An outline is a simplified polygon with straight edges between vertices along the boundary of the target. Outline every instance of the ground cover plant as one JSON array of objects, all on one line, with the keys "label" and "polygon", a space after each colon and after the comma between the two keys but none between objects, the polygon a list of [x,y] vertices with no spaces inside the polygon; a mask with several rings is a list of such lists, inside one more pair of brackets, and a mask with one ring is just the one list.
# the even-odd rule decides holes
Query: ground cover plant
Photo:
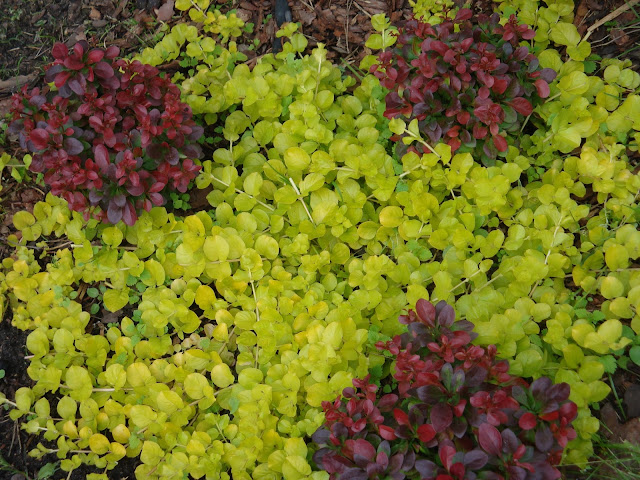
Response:
[{"label": "ground cover plant", "polygon": [[[206,190],[210,208],[183,217],[156,206],[133,221],[108,225],[71,210],[65,200],[50,194],[30,212],[15,213],[14,253],[1,262],[0,309],[10,312],[13,325],[28,331],[32,387],[21,388],[14,398],[2,398],[29,432],[43,434],[34,455],[56,454],[66,472],[86,462],[108,471],[87,478],[99,480],[123,457],[139,457],[138,478],[326,479],[309,438],[328,420],[322,402],[333,401],[358,378],[369,378],[366,388],[383,390],[399,366],[375,346],[407,331],[396,319],[423,299],[451,304],[458,318],[474,324],[474,348],[495,352],[498,365],[509,363],[509,375],[535,385],[567,384],[577,410],[562,462],[586,467],[599,423],[590,410],[611,392],[603,376],[613,373],[640,332],[638,197],[640,178],[630,155],[638,148],[640,125],[636,119],[640,77],[625,61],[603,60],[600,73],[592,69],[589,47],[568,22],[573,11],[571,2],[496,4],[504,23],[514,14],[535,32],[535,38],[522,40],[541,68],[555,71],[546,98],[533,100],[515,131],[501,130],[506,146],[489,162],[475,151],[433,140],[418,121],[385,118],[389,93],[370,70],[372,57],[354,77],[327,61],[322,45],[306,54],[307,40],[291,23],[279,34],[287,39],[280,54],[261,57],[250,67],[236,44],[243,22],[200,1],[177,3],[201,24],[179,23],[136,59],[155,67],[177,60],[187,70],[171,76],[215,150],[202,160],[195,186]],[[376,16],[372,48],[393,48],[393,26]],[[497,448],[484,453],[500,457],[496,444],[512,445],[513,436],[482,427]],[[444,441],[439,468],[456,456]],[[422,428],[423,442],[429,444],[430,429]],[[107,325],[99,321],[106,315],[117,320]],[[408,148],[398,154],[398,138]]]}]

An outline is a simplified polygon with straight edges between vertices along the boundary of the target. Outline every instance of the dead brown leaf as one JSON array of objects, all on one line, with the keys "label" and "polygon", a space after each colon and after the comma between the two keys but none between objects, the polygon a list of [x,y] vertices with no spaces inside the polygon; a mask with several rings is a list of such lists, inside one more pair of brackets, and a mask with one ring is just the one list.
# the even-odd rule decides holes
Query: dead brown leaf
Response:
[{"label": "dead brown leaf", "polygon": [[241,19],[243,22],[247,23],[252,19],[253,15],[252,11],[250,11],[246,9],[240,8],[241,9],[237,9],[236,13],[237,17]]},{"label": "dead brown leaf", "polygon": [[307,8],[294,8],[292,12],[295,17],[297,21],[299,21],[305,25],[310,25],[316,21],[317,15],[315,11],[312,11]]},{"label": "dead brown leaf", "polygon": [[92,7],[90,12],[89,14],[89,18],[92,20],[99,20],[102,18],[102,14],[94,7]]},{"label": "dead brown leaf", "polygon": [[169,0],[159,8],[155,10],[157,20],[161,22],[168,22],[173,17],[174,13],[174,0]]},{"label": "dead brown leaf", "polygon": [[246,10],[254,11],[259,10],[259,7],[252,3],[247,1],[244,1],[239,4],[239,6],[240,8]]},{"label": "dead brown leaf", "polygon": [[124,18],[129,16],[127,9],[126,11],[126,7],[127,5],[129,0],[120,0],[118,6],[114,12],[113,16],[116,18],[122,13]]},{"label": "dead brown leaf", "polygon": [[612,40],[619,46],[623,46],[627,45],[630,41],[630,37],[623,29],[617,28],[613,28],[610,33]]}]

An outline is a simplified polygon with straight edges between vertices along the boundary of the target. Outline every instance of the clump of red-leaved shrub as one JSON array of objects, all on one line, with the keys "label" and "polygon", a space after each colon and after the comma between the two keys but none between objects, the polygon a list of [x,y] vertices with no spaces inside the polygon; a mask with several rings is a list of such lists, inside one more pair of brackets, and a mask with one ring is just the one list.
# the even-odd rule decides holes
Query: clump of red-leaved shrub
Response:
[{"label": "clump of red-leaved shrub", "polygon": [[568,400],[570,391],[567,383],[553,384],[546,376],[529,383],[508,374],[508,361],[496,359],[496,346],[483,347],[472,345],[472,324],[467,321],[455,321],[454,309],[443,301],[434,306],[425,300],[419,300],[414,311],[400,317],[399,322],[407,325],[409,331],[385,343],[379,342],[377,347],[390,353],[395,363],[392,390],[385,394],[369,378],[353,380],[354,388],[345,388],[342,397],[322,405],[326,416],[325,425],[315,432],[312,439],[320,446],[313,458],[319,467],[330,473],[332,480],[403,479],[438,480],[520,480],[533,479],[548,480],[561,478],[557,467],[564,448],[576,435],[571,425],[577,414],[576,404]]},{"label": "clump of red-leaved shrub", "polygon": [[169,79],[161,76],[156,68],[118,58],[119,50],[115,45],[106,49],[90,49],[86,41],[81,41],[70,50],[59,42],[53,48],[54,63],[47,67],[45,81],[55,83],[56,89],[34,89],[29,93],[26,88],[13,97],[11,132],[18,133],[21,147],[34,153],[30,170],[44,173],[44,180],[54,194],[66,199],[71,209],[115,224],[122,219],[128,226],[134,224],[140,212],[163,204],[171,191],[184,192],[201,168],[192,161],[200,156],[201,150],[195,142],[204,130],[193,121],[190,107],[180,101],[180,91]]},{"label": "clump of red-leaved shrub", "polygon": [[[518,132],[539,101],[549,95],[549,84],[556,76],[556,72],[548,68],[540,68],[538,59],[522,41],[531,40],[536,33],[526,25],[519,23],[513,14],[505,25],[500,25],[498,14],[474,16],[470,9],[460,9],[453,20],[444,16],[441,24],[431,25],[412,18],[399,28],[395,46],[378,54],[379,62],[371,67],[372,72],[390,92],[387,95],[385,117],[392,118],[417,119],[420,131],[433,143],[444,141],[455,150],[475,152],[486,161],[507,150],[509,133]],[[422,152],[422,146],[411,147]]]}]

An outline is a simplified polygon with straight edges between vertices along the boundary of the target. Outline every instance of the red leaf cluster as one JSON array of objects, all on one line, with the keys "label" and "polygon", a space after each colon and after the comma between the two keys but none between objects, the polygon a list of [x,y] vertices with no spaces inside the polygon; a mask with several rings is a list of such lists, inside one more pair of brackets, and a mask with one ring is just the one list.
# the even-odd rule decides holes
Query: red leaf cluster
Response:
[{"label": "red leaf cluster", "polygon": [[313,439],[320,447],[314,457],[316,464],[331,474],[331,479],[390,479],[420,478],[426,480],[466,480],[485,479],[554,480],[561,477],[556,465],[566,444],[577,436],[571,424],[577,415],[577,406],[568,400],[569,388],[565,383],[555,385],[545,376],[529,384],[508,374],[508,362],[496,358],[497,352],[494,344],[485,348],[472,345],[473,325],[466,321],[455,321],[454,309],[443,301],[435,305],[420,299],[415,309],[400,317],[400,323],[407,325],[408,331],[387,342],[379,342],[376,347],[389,353],[394,365],[393,382],[385,388],[386,394],[379,394],[380,386],[370,382],[370,376],[352,381],[355,388],[346,388],[334,402],[323,402],[325,425],[314,434]]},{"label": "red leaf cluster", "polygon": [[[474,17],[469,9],[461,9],[454,20],[444,18],[440,25],[425,24],[416,19],[409,20],[398,30],[398,40],[394,47],[379,54],[379,63],[371,67],[372,72],[390,92],[387,94],[385,117],[392,118],[418,119],[421,131],[434,143],[445,141],[453,150],[476,152],[481,158],[490,159],[507,150],[509,133],[519,131],[526,117],[532,114],[535,105],[549,94],[549,84],[557,75],[552,69],[540,69],[538,60],[521,41],[533,39],[535,32],[526,25],[520,25],[513,14],[503,27],[498,22],[498,15]],[[412,147],[419,151],[422,147]]]},{"label": "red leaf cluster", "polygon": [[156,68],[118,58],[119,49],[113,46],[106,49],[90,49],[85,41],[77,43],[71,50],[61,43],[54,44],[52,53],[55,60],[47,69],[45,80],[54,84],[57,90],[24,89],[13,97],[11,131],[18,133],[21,147],[34,152],[30,170],[44,173],[45,183],[50,186],[52,193],[66,199],[71,209],[114,224],[122,220],[129,225],[134,224],[140,212],[164,204],[171,191],[185,191],[200,169],[194,162],[202,153],[196,142],[204,130],[193,121],[190,107],[180,101],[180,91],[169,79],[161,76]]}]

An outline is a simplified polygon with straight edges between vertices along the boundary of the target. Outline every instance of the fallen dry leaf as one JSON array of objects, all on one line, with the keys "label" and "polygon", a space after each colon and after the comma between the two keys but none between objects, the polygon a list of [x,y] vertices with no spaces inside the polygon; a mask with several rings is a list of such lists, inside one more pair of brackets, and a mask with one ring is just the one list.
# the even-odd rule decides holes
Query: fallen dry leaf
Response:
[{"label": "fallen dry leaf", "polygon": [[156,16],[158,21],[163,22],[168,22],[173,17],[174,13],[174,0],[169,0],[159,8],[155,10]]},{"label": "fallen dry leaf", "polygon": [[619,46],[624,46],[630,42],[630,36],[623,30],[619,28],[613,28],[610,33],[611,37],[615,43]]},{"label": "fallen dry leaf", "polygon": [[113,15],[116,19],[122,12],[124,17],[128,17],[129,13],[126,9],[127,3],[128,5],[128,0],[120,0],[120,1]]},{"label": "fallen dry leaf", "polygon": [[248,10],[241,8],[240,8],[236,10],[236,14],[239,19],[246,23],[249,23],[252,18],[252,12]]},{"label": "fallen dry leaf", "polygon": [[102,15],[96,8],[92,7],[90,12],[89,14],[89,18],[92,20],[100,20],[102,17]]}]

